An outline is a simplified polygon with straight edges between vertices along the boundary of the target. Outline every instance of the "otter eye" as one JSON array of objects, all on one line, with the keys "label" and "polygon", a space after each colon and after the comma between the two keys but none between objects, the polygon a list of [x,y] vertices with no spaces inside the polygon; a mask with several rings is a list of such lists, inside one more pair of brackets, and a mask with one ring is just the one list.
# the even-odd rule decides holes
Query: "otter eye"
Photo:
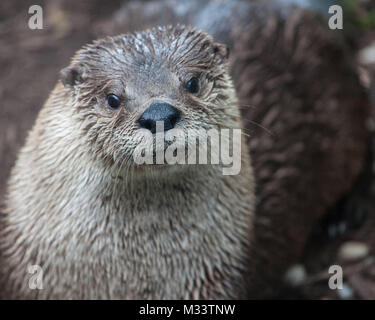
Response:
[{"label": "otter eye", "polygon": [[120,106],[121,102],[120,98],[117,96],[113,94],[109,94],[107,97],[107,102],[109,106],[110,107],[114,109],[116,109]]},{"label": "otter eye", "polygon": [[188,91],[193,94],[198,93],[199,89],[199,82],[198,78],[194,77],[188,81],[186,86]]}]

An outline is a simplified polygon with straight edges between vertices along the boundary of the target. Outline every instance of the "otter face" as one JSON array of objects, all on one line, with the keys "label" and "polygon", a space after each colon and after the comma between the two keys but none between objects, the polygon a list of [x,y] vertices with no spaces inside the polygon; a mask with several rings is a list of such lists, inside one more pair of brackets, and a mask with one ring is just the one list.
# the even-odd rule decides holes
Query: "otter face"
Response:
[{"label": "otter face", "polygon": [[[67,105],[74,106],[71,115],[79,125],[80,135],[89,142],[95,152],[116,163],[132,163],[131,159],[137,146],[145,141],[144,134],[154,135],[157,130],[157,123],[162,123],[166,132],[172,129],[180,129],[192,136],[197,135],[200,129],[240,128],[234,88],[227,72],[227,61],[228,51],[225,45],[214,43],[211,37],[203,32],[188,27],[178,26],[176,27],[161,27],[139,33],[106,38],[95,42],[77,52],[70,66],[61,71],[61,80],[65,87],[65,91],[71,102]],[[149,143],[150,147],[155,143],[154,139]]]}]

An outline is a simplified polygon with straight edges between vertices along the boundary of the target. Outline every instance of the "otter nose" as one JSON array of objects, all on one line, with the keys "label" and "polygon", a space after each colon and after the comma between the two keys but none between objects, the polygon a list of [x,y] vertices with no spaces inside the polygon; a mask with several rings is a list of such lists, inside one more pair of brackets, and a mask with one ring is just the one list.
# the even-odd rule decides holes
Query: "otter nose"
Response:
[{"label": "otter nose", "polygon": [[181,113],[178,109],[171,105],[167,103],[155,102],[148,107],[138,120],[140,127],[147,129],[154,133],[156,132],[156,121],[164,121],[164,131],[172,129],[181,118]]}]

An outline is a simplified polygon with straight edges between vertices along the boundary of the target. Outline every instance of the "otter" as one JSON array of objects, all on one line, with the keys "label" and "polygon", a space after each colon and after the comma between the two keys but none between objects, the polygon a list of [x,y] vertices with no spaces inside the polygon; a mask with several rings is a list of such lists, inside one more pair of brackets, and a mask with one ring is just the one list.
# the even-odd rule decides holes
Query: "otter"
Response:
[{"label": "otter", "polygon": [[[273,297],[278,294],[285,270],[300,259],[312,229],[327,212],[345,210],[351,217],[357,204],[342,208],[343,197],[352,195],[352,188],[365,161],[371,133],[367,126],[370,113],[370,106],[368,96],[359,83],[353,63],[352,54],[342,39],[342,30],[328,30],[327,19],[304,5],[310,2],[314,7],[317,1],[310,0],[297,4],[291,0],[245,0],[211,1],[194,0],[186,2],[177,2],[173,0],[156,1],[124,1],[121,9],[105,16],[101,13],[101,22],[75,30],[72,34],[58,40],[59,48],[64,48],[64,54],[57,55],[53,50],[42,52],[31,50],[19,40],[7,50],[14,53],[14,48],[23,48],[28,52],[29,58],[38,61],[57,61],[56,66],[73,53],[76,44],[88,42],[94,33],[99,37],[141,30],[158,25],[182,23],[194,26],[212,35],[215,40],[227,44],[231,52],[228,63],[230,75],[234,82],[245,132],[250,135],[249,146],[256,183],[256,205],[253,231],[254,235],[251,247],[255,278],[251,277],[251,297]],[[2,94],[3,114],[9,120],[1,130],[16,138],[3,140],[2,174],[5,182],[10,164],[27,128],[36,111],[35,106],[42,103],[48,82],[54,83],[56,71],[51,64],[30,64],[30,75],[43,69],[40,79],[44,84],[39,86],[35,96],[26,91],[18,92],[18,101],[14,95]],[[67,14],[82,11],[79,3],[70,1],[63,9]],[[9,54],[9,62],[16,68],[24,56],[15,57]],[[23,75],[15,73],[12,77],[14,83],[25,80]],[[94,2],[89,2],[86,13],[97,11]],[[8,83],[6,92],[11,91],[12,85]],[[327,3],[324,13],[329,12]],[[24,101],[30,101],[26,108]]]},{"label": "otter", "polygon": [[[241,142],[241,170],[239,175],[223,175],[219,165],[136,165],[133,158],[134,150],[141,141],[137,132],[150,129],[150,122],[162,121],[169,124],[165,130],[177,127],[194,135],[199,128],[231,129],[242,128],[235,90],[227,70],[228,49],[203,31],[183,26],[167,26],[98,40],[78,51],[69,66],[61,71],[61,77],[42,109],[11,173],[0,230],[0,282],[5,298],[78,299],[242,299],[247,297],[252,274],[251,253],[254,206],[254,181],[250,159],[244,138]],[[29,266],[39,266],[42,273],[43,290],[30,288]]]}]

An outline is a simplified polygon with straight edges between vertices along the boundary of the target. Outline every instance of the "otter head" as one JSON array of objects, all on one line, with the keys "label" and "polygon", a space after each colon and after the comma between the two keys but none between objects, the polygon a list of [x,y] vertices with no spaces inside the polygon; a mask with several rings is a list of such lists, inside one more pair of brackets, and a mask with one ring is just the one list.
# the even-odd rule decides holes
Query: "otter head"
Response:
[{"label": "otter head", "polygon": [[[205,33],[189,27],[179,26],[175,27],[160,27],[138,33],[105,38],[85,47],[76,54],[69,66],[61,71],[61,79],[71,103],[68,104],[71,108],[79,126],[80,135],[92,146],[93,152],[118,164],[133,164],[135,150],[140,143],[145,141],[145,135],[154,137],[158,130],[157,123],[163,124],[162,130],[166,133],[174,129],[180,129],[187,134],[198,136],[198,130],[240,127],[234,89],[227,71],[228,50],[225,45],[215,43],[211,37]],[[155,138],[149,144],[150,149],[155,142]]]}]

